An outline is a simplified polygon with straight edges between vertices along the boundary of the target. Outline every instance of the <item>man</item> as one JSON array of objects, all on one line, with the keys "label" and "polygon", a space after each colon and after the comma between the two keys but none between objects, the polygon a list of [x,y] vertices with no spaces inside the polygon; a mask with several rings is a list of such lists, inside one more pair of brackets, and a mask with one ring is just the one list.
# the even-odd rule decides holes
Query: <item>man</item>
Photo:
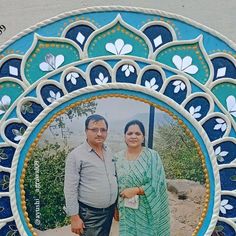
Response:
[{"label": "man", "polygon": [[66,210],[71,219],[71,231],[74,233],[85,236],[108,236],[110,231],[112,221],[114,213],[115,203],[117,198],[118,190],[114,164],[112,161],[112,155],[108,148],[104,144],[107,137],[108,125],[104,117],[95,114],[88,117],[85,122],[86,141],[81,145],[73,150],[68,156],[66,161],[65,174],[64,191],[66,203]]}]

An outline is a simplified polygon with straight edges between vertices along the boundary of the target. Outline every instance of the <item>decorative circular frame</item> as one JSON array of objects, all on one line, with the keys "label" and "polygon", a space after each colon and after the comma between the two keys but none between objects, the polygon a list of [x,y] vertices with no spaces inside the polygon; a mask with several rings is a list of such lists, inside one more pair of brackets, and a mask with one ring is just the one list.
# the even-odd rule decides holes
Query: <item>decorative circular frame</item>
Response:
[{"label": "decorative circular frame", "polygon": [[216,32],[186,18],[164,12],[145,9],[122,7],[98,7],[69,12],[41,23],[19,34],[0,48],[0,117],[1,121],[0,130],[0,234],[5,235],[10,232],[22,235],[37,235],[32,230],[27,214],[23,186],[28,152],[32,151],[38,138],[47,123],[66,108],[83,101],[103,96],[134,97],[170,112],[185,125],[198,144],[200,154],[205,161],[208,178],[206,182],[208,200],[203,212],[203,216],[193,235],[211,235],[218,232],[227,235],[236,235],[236,183],[236,142],[235,138],[236,130],[236,80],[235,44]]}]

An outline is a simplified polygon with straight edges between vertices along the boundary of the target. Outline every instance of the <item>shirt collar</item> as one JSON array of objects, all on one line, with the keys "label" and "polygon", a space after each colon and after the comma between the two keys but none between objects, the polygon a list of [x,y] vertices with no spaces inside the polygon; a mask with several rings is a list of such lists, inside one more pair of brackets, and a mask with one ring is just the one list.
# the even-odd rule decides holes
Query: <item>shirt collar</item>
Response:
[{"label": "shirt collar", "polygon": [[[87,141],[87,139],[84,143],[85,146],[87,151],[89,152],[94,151],[94,150],[89,144]],[[103,145],[103,148],[106,152],[107,148],[107,147],[104,143]]]}]

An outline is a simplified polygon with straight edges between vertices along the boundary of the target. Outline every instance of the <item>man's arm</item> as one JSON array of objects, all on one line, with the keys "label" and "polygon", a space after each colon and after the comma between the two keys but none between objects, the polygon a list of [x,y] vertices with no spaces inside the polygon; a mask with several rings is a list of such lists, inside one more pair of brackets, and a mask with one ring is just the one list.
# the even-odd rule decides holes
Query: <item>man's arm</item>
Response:
[{"label": "man's arm", "polygon": [[65,200],[66,204],[66,213],[70,216],[74,215],[78,215],[79,211],[78,194],[78,188],[80,176],[79,174],[80,170],[80,166],[76,161],[76,159],[73,153],[74,152],[70,153],[66,160],[65,169],[64,189]]},{"label": "man's arm", "polygon": [[79,215],[78,191],[78,187],[80,178],[80,174],[79,176],[81,166],[79,162],[77,164],[75,156],[71,153],[70,153],[66,160],[65,171],[64,188],[64,192],[66,204],[66,212],[71,218],[71,231],[74,233],[79,234],[83,233],[83,230],[85,227],[83,222]]}]

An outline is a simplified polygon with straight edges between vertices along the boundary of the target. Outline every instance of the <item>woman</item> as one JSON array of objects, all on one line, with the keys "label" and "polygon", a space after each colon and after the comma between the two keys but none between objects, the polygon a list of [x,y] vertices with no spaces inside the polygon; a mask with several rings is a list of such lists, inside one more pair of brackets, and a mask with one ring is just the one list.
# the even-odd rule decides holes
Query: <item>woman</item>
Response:
[{"label": "woman", "polygon": [[145,137],[145,130],[143,125],[139,120],[134,120],[127,123],[125,127],[124,133],[127,149],[115,155],[115,159],[120,196],[118,200],[119,218],[119,226],[120,236],[165,236],[170,235],[170,225],[168,199],[166,187],[165,176],[163,166],[161,160],[156,151],[144,147]]}]

